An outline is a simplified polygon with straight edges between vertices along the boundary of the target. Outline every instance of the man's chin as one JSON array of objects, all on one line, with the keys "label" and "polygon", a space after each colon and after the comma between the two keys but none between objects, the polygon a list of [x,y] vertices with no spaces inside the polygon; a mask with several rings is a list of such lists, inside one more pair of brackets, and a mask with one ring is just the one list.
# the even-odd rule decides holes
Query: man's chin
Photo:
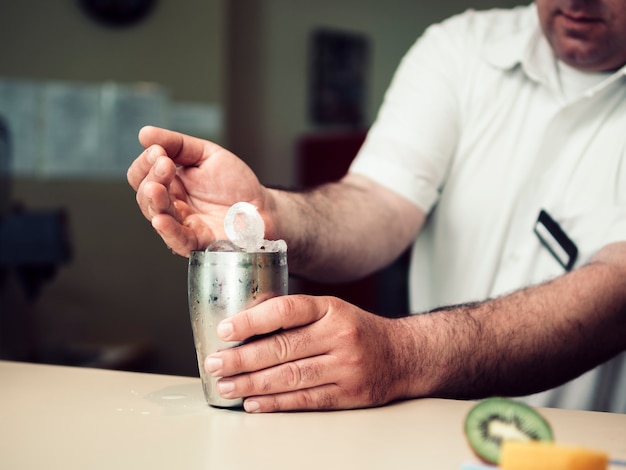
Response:
[{"label": "man's chin", "polygon": [[563,62],[569,66],[585,72],[597,72],[606,70],[610,67],[606,66],[605,55],[595,47],[592,47],[584,41],[569,39],[567,43],[556,49],[557,57]]}]

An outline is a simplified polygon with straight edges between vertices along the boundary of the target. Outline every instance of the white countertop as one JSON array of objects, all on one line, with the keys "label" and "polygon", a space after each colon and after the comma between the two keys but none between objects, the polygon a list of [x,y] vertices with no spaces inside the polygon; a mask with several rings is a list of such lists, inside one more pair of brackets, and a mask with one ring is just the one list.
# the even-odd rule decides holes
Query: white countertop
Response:
[{"label": "white countertop", "polygon": [[[465,461],[476,461],[462,434],[463,419],[472,402],[435,399],[412,400],[374,409],[333,412],[306,412],[250,415],[240,411],[214,409],[206,405],[199,378],[181,377],[8,362],[0,361],[0,468],[8,470],[35,469],[151,469],[255,469],[393,469],[458,470]],[[612,458],[626,459],[626,415],[549,409],[541,409],[542,414],[551,422],[558,442],[583,445],[608,451]]]}]

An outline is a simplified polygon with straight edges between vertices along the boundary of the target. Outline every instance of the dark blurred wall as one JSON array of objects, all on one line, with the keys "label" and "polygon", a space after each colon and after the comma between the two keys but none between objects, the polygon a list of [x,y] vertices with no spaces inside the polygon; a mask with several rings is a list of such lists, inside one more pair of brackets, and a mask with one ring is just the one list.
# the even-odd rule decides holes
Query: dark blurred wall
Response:
[{"label": "dark blurred wall", "polygon": [[[5,346],[21,358],[29,354],[25,349],[36,348],[35,355],[51,360],[77,362],[90,357],[89,351],[100,349],[113,353],[126,351],[149,358],[140,365],[158,372],[196,375],[197,368],[187,311],[186,290],[186,260],[170,253],[137,209],[133,192],[123,178],[50,178],[35,176],[19,176],[12,181],[12,204],[18,204],[28,211],[63,209],[67,212],[73,255],[70,264],[60,267],[34,300],[24,298],[22,283],[15,273],[5,274],[0,320]],[[223,0],[157,0],[154,10],[142,21],[129,27],[113,28],[94,22],[79,6],[79,1],[55,2],[44,0],[0,1],[0,79],[101,83],[111,81],[122,83],[153,82],[165,88],[172,100],[221,105],[223,80]],[[2,206],[8,204],[4,195],[6,185],[2,183]],[[6,334],[15,339],[9,346]],[[75,128],[78,140],[82,129]],[[129,163],[136,155],[126,155]]]},{"label": "dark blurred wall", "polygon": [[223,14],[225,0],[179,0],[175,1],[157,0],[154,8],[144,20],[126,27],[108,27],[96,22],[81,9],[79,0],[58,1],[40,0],[0,0],[0,77],[70,80],[133,82],[141,81],[154,82],[166,87],[175,99],[220,103],[223,93]]},{"label": "dark blurred wall", "polygon": [[528,2],[521,0],[444,0],[435,2],[414,0],[230,0],[227,4],[228,25],[225,29],[229,51],[226,58],[228,77],[226,81],[226,141],[231,149],[251,163],[265,183],[279,185],[288,185],[294,183],[295,172],[293,155],[295,142],[304,134],[326,131],[310,122],[308,110],[308,91],[310,76],[310,48],[312,36],[318,29],[328,29],[356,34],[367,38],[370,45],[369,72],[367,77],[366,124],[371,123],[382,101],[384,93],[401,58],[428,25],[470,8],[480,9],[498,7],[508,7]]}]

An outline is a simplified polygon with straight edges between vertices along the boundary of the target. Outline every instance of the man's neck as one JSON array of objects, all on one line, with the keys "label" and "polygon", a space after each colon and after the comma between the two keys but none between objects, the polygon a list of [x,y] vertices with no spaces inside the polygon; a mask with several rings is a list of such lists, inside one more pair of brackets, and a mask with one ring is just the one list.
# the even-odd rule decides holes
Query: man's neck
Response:
[{"label": "man's neck", "polygon": [[561,61],[557,61],[557,67],[561,89],[561,91],[565,98],[569,99],[578,96],[585,91],[607,78],[613,72],[588,72],[577,69],[570,66]]}]

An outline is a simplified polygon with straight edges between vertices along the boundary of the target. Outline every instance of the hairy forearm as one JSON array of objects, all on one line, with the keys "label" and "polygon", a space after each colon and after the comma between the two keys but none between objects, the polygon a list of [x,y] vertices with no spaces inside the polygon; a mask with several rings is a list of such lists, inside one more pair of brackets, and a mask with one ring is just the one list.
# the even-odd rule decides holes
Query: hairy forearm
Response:
[{"label": "hairy forearm", "polygon": [[415,356],[408,386],[407,396],[433,396],[463,398],[477,398],[490,395],[524,395],[557,386],[577,376],[626,349],[626,271],[611,260],[599,258],[591,264],[547,283],[529,288],[485,302],[448,308],[406,319],[412,333]]},{"label": "hairy forearm", "polygon": [[272,190],[275,210],[276,235],[288,241],[290,272],[323,281],[345,281],[363,276],[390,263],[412,242],[421,227],[424,217],[422,211],[400,196],[364,177],[348,174],[343,180],[321,186],[310,191],[294,192]]}]

